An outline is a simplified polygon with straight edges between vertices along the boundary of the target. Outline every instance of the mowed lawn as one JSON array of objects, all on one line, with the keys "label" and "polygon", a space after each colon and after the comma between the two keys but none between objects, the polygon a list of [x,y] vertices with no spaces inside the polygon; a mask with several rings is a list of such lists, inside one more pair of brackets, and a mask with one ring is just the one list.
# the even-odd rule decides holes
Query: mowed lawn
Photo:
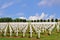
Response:
[{"label": "mowed lawn", "polygon": [[52,32],[51,36],[50,34],[49,36],[48,33],[49,32],[41,33],[40,39],[37,38],[37,34],[33,32],[33,37],[31,38],[29,37],[29,33],[27,31],[26,36],[27,37],[22,37],[22,33],[19,33],[19,36],[17,38],[13,32],[13,34],[10,38],[9,33],[7,33],[7,36],[2,36],[2,33],[0,33],[0,40],[60,40],[60,32],[57,32],[56,29],[56,27]]}]

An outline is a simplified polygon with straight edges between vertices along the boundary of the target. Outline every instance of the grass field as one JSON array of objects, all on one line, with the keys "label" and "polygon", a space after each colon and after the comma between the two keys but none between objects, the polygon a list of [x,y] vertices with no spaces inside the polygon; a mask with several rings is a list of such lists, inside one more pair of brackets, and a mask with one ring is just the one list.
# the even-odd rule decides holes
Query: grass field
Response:
[{"label": "grass field", "polygon": [[51,36],[50,34],[49,36],[48,33],[49,32],[41,33],[41,35],[40,39],[37,38],[37,33],[36,35],[33,31],[33,37],[31,38],[29,38],[29,33],[27,32],[25,37],[22,37],[22,33],[19,33],[19,36],[17,38],[14,33],[10,38],[9,33],[7,33],[7,36],[2,36],[2,33],[0,33],[0,40],[56,40],[60,40],[60,32],[56,32],[56,27],[52,32]]}]

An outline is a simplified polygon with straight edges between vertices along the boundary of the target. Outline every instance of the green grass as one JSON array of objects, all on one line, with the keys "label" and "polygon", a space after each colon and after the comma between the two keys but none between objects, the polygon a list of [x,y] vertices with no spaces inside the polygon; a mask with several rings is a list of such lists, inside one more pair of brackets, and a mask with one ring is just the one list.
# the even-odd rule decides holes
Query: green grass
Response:
[{"label": "green grass", "polygon": [[[22,33],[18,35],[20,36],[17,37],[13,35],[12,37],[6,36],[7,37],[2,36],[2,38],[0,35],[0,40],[34,40],[32,39],[36,40],[39,40],[37,37],[37,34],[33,34],[33,37],[31,38],[29,38],[29,33],[26,34],[26,38],[25,36],[23,39],[22,34]],[[54,33],[53,31],[51,35],[46,34],[48,33],[42,34],[41,35],[40,40],[56,40],[60,40],[60,33],[57,33],[55,30]]]},{"label": "green grass", "polygon": [[[50,34],[49,36],[48,33],[49,32],[41,33],[40,39],[37,38],[37,35],[34,31],[33,33],[33,37],[31,38],[29,38],[30,35],[28,30],[25,37],[22,37],[22,32],[21,34],[20,32],[18,37],[14,36],[17,34],[13,33],[14,34],[10,37],[8,32],[7,35],[8,36],[2,36],[2,33],[0,33],[0,40],[60,40],[60,32],[56,32],[56,27],[52,32],[51,36]],[[29,28],[28,27],[28,29],[29,29]]]},{"label": "green grass", "polygon": [[31,38],[29,38],[29,34],[26,34],[26,37],[23,38],[21,33],[18,37],[14,36],[10,37],[9,36],[3,37],[5,36],[0,36],[0,40],[60,40],[60,33],[54,32],[50,35],[46,34],[48,33],[42,34],[41,35],[40,39],[37,38],[37,34],[33,34],[33,37]]}]

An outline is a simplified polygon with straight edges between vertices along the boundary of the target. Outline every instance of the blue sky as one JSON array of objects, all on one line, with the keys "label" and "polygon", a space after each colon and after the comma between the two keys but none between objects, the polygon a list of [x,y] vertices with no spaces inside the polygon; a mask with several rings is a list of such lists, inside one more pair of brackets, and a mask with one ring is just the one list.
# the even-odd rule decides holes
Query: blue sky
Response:
[{"label": "blue sky", "polygon": [[60,0],[0,0],[0,17],[7,17],[16,18],[20,18],[33,19],[42,19],[55,18],[60,18]]}]

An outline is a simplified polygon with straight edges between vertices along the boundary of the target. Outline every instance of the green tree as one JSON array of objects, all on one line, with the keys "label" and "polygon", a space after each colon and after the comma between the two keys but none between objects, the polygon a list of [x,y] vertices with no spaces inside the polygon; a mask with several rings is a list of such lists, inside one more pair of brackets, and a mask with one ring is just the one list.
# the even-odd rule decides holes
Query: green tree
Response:
[{"label": "green tree", "polygon": [[47,21],[50,22],[49,18]]},{"label": "green tree", "polygon": [[0,18],[0,22],[12,22],[12,18],[6,17],[2,18]]},{"label": "green tree", "polygon": [[36,20],[33,21],[36,22]]},{"label": "green tree", "polygon": [[46,22],[46,20],[43,20],[43,22]]},{"label": "green tree", "polygon": [[43,22],[42,18],[40,21],[41,22]]},{"label": "green tree", "polygon": [[39,22],[39,20],[36,21]]},{"label": "green tree", "polygon": [[55,19],[55,22],[58,22],[58,19]]},{"label": "green tree", "polygon": [[54,19],[51,19],[51,22],[54,22]]}]

